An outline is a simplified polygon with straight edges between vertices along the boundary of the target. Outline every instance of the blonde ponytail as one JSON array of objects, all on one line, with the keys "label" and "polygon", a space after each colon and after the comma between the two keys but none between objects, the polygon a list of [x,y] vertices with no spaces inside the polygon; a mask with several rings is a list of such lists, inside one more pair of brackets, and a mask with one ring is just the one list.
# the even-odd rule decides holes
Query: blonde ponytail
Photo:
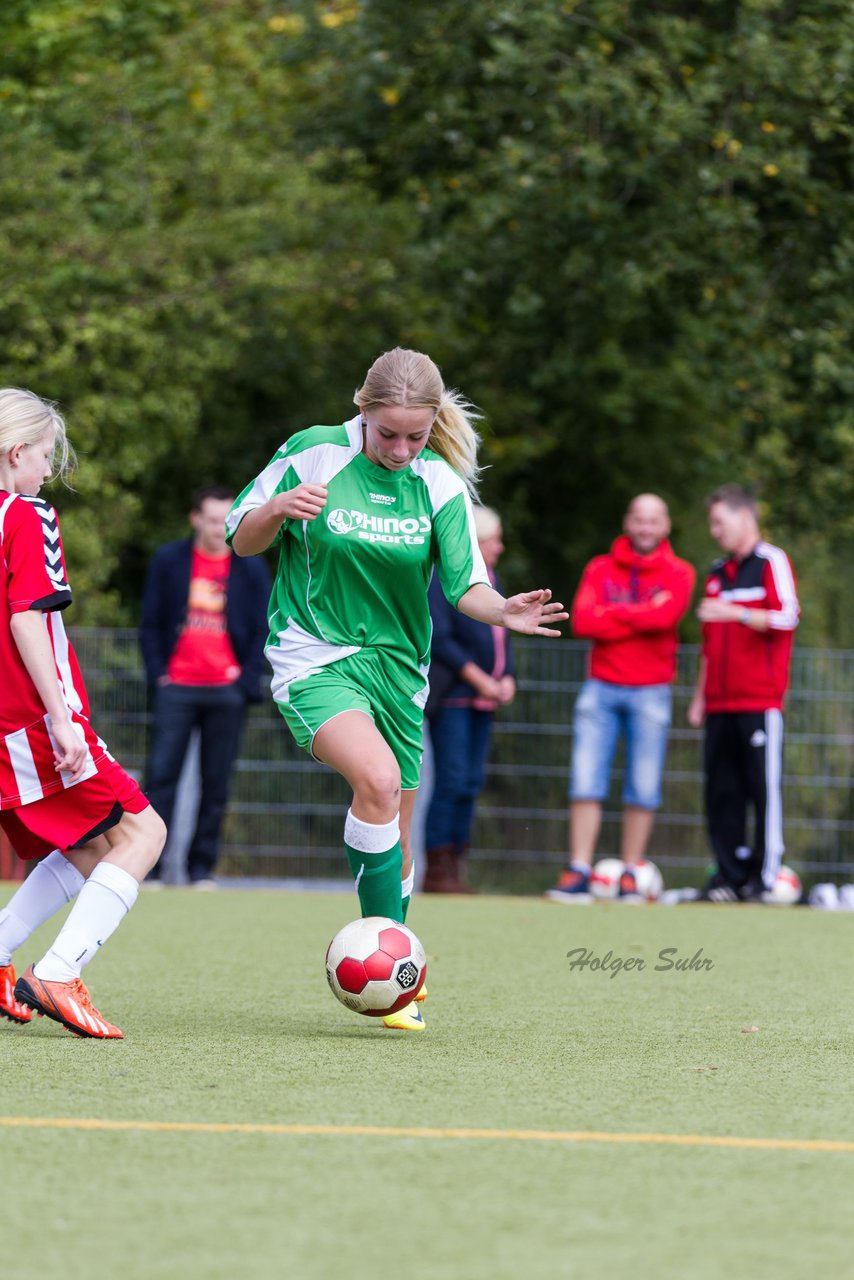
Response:
[{"label": "blonde ponytail", "polygon": [[480,438],[473,424],[482,416],[460,392],[445,387],[439,369],[427,354],[399,347],[381,355],[371,367],[361,388],[355,393],[354,401],[364,411],[379,405],[432,408],[436,414],[427,445],[442,457],[463,479],[471,495],[475,497],[480,469],[477,462],[477,451]]}]

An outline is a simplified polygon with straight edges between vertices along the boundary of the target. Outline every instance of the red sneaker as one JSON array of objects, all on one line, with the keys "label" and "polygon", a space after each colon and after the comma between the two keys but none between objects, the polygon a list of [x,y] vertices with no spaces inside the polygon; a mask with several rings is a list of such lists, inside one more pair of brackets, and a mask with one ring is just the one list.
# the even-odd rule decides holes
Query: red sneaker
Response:
[{"label": "red sneaker", "polygon": [[87,988],[80,978],[67,982],[53,982],[40,980],[35,975],[31,965],[17,982],[14,992],[15,998],[39,1014],[59,1022],[77,1036],[92,1038],[123,1038],[123,1032],[117,1027],[107,1022],[92,1004]]},{"label": "red sneaker", "polygon": [[32,1020],[33,1015],[31,1010],[15,998],[16,973],[13,964],[0,966],[0,1015],[16,1023],[24,1024]]}]

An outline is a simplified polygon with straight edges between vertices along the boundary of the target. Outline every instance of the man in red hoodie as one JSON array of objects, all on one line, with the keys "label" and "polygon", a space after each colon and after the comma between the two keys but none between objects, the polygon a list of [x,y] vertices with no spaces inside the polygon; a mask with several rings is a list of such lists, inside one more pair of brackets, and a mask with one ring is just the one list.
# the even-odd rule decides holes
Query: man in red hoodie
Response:
[{"label": "man in red hoodie", "polygon": [[[707,501],[710,533],[725,554],[710,569],[697,614],[703,624],[703,645],[697,688],[687,713],[690,725],[704,726],[705,797],[709,838],[718,866],[702,896],[710,902],[761,901],[774,884],[784,850],[782,820],[782,709],[788,685],[790,661],[799,610],[795,577],[786,553],[760,537],[755,498],[740,486],[728,483],[715,491]],[[748,842],[748,809],[753,811],[752,838]]]},{"label": "man in red hoodie", "polygon": [[[592,640],[589,675],[579,693],[574,712],[569,824],[570,854],[569,865],[546,896],[561,903],[591,902],[589,881],[614,754],[621,733],[625,741],[625,772],[621,856],[628,869],[642,862],[661,797],[661,779],[671,716],[671,685],[675,675],[679,622],[688,609],[696,575],[691,565],[675,555],[667,539],[671,528],[667,505],[655,494],[641,494],[632,501],[624,518],[624,534],[613,543],[610,554],[594,558],[586,567],[572,606],[573,634]],[[632,892],[631,876],[622,891]]]}]

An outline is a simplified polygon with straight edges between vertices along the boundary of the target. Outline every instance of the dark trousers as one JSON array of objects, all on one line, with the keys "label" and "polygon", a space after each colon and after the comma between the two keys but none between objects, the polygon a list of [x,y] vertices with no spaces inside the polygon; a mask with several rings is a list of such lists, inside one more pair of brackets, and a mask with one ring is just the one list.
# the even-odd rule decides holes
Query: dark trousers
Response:
[{"label": "dark trousers", "polygon": [[425,842],[428,849],[454,844],[469,845],[475,802],[483,786],[493,713],[462,707],[442,707],[429,723],[434,761],[434,789],[426,819]]},{"label": "dark trousers", "polygon": [[[226,806],[230,781],[246,710],[246,700],[236,685],[196,686],[168,684],[156,688],[147,765],[147,798],[169,828],[172,821],[177,786],[192,733],[199,729],[201,788],[199,808],[194,831],[187,855],[187,869],[190,880],[202,880],[211,877],[217,861],[220,831]],[[152,873],[156,879],[160,867]]]},{"label": "dark trousers", "polygon": [[[706,715],[704,743],[705,797],[708,831],[720,879],[736,891],[747,884],[769,887],[773,884],[784,852],[782,825],[782,714],[776,710],[761,712],[723,712]],[[752,831],[748,832],[748,813],[752,814]]]}]

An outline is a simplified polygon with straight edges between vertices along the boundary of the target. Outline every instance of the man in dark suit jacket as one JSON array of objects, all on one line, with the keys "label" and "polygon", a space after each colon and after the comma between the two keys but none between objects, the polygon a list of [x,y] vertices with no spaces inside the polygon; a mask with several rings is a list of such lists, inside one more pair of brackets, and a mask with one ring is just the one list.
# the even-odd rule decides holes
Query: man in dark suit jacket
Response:
[{"label": "man in dark suit jacket", "polygon": [[[192,885],[213,888],[221,827],[247,704],[262,701],[261,681],[267,670],[263,652],[268,630],[267,609],[272,582],[263,559],[234,557],[225,542],[225,517],[233,503],[234,493],[223,485],[200,489],[194,496],[190,515],[193,537],[163,545],[154,555],[146,578],[139,637],[153,704],[147,771],[147,796],[168,827],[172,819],[177,786],[192,733],[197,729],[200,735],[201,795],[194,833],[187,853],[187,872]],[[148,878],[159,879],[159,864]]]}]

